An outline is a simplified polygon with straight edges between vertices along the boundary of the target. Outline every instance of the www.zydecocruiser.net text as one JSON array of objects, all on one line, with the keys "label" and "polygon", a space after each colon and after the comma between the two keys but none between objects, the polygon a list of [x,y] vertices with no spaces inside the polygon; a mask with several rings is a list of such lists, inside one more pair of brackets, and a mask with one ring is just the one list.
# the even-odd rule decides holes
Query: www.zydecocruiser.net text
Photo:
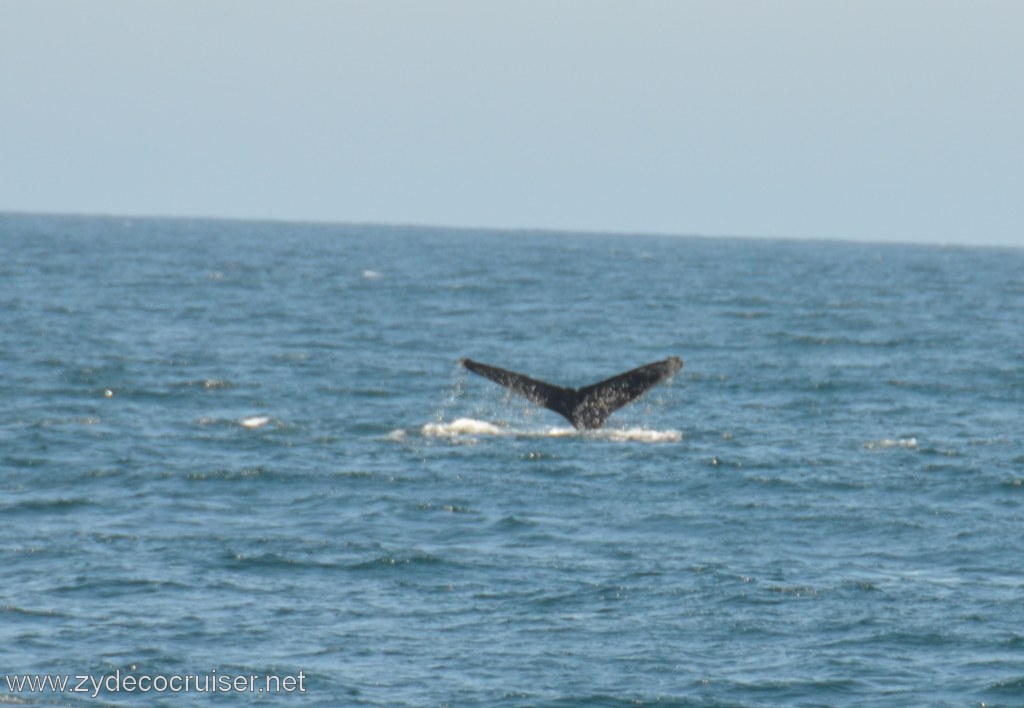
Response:
[{"label": "www.zydecocruiser.net text", "polygon": [[99,676],[89,675],[4,675],[4,685],[9,693],[69,693],[86,694],[95,699],[102,694],[151,693],[229,693],[274,694],[305,693],[305,674],[300,670],[297,675],[220,674],[214,669],[207,674],[154,675],[129,673],[118,670],[113,673]]}]

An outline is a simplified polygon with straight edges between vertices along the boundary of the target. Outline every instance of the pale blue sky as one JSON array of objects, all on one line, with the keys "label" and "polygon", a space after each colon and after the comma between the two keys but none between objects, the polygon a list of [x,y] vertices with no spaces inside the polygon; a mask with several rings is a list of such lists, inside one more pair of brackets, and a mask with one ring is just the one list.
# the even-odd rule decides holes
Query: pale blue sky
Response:
[{"label": "pale blue sky", "polygon": [[681,0],[337,1],[293,0],[0,0],[0,210],[153,215],[174,215],[717,235],[782,236],[926,242],[1024,245],[1024,3],[1017,0]]}]

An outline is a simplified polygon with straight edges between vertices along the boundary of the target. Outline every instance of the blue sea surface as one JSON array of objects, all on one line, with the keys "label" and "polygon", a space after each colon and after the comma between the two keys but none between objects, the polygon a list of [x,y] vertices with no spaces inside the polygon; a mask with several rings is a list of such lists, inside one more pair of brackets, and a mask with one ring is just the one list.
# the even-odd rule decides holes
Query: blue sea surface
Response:
[{"label": "blue sea surface", "polygon": [[[689,706],[1024,706],[1024,250],[768,240],[683,238],[226,221],[43,216],[0,214],[0,671],[10,676],[303,675],[303,693],[101,691],[99,695],[0,688],[0,703],[104,705],[283,703],[288,705]],[[673,381],[613,415],[603,431],[577,433],[563,420],[458,367],[467,356],[564,385],[581,386],[672,354],[687,362]]]}]

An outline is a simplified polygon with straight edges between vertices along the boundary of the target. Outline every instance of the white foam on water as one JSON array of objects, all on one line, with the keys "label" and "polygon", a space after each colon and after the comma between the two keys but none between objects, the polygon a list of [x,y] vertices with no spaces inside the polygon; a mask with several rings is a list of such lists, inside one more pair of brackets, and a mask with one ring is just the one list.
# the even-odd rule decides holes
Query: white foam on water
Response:
[{"label": "white foam on water", "polygon": [[596,437],[618,442],[623,441],[651,443],[680,442],[683,436],[681,431],[675,430],[653,430],[642,428],[628,428],[626,429],[612,429],[596,431]]},{"label": "white foam on water", "polygon": [[682,440],[682,432],[677,430],[655,430],[643,428],[604,428],[596,430],[582,431],[569,427],[552,427],[541,433],[533,433],[526,431],[519,434],[525,436],[548,437],[579,437],[618,442],[636,442],[653,443],[676,442]]},{"label": "white foam on water", "polygon": [[535,435],[539,437],[570,437],[583,435],[583,433],[571,427],[551,427]]},{"label": "white foam on water", "polygon": [[421,431],[423,435],[433,437],[454,437],[462,435],[501,435],[507,433],[503,429],[490,423],[470,418],[458,418],[449,423],[431,423],[424,425]]},{"label": "white foam on water", "polygon": [[918,443],[915,437],[908,438],[888,439],[881,439],[864,443],[864,447],[870,450],[881,449],[903,448],[908,449],[917,449]]},{"label": "white foam on water", "polygon": [[[612,429],[604,429],[593,431],[580,431],[570,427],[550,427],[537,430],[522,430],[502,428],[486,421],[469,418],[458,418],[448,423],[428,423],[422,427],[421,432],[424,436],[435,437],[456,438],[462,436],[508,436],[520,438],[552,438],[573,437],[588,438],[618,442],[631,442],[654,443],[677,442],[682,439],[682,432],[677,430],[654,430],[642,428]],[[392,439],[400,439],[404,435],[404,431],[394,431],[387,438]]]}]

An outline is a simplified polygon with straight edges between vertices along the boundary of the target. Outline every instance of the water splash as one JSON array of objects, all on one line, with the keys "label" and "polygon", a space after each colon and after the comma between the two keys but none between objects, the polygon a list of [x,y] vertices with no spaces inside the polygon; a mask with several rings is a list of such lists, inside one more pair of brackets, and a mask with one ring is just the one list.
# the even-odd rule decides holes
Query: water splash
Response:
[{"label": "water splash", "polygon": [[679,442],[683,436],[680,430],[654,430],[643,428],[627,428],[623,429],[609,428],[597,430],[582,431],[566,426],[556,426],[539,429],[502,428],[489,422],[465,417],[461,417],[449,422],[428,423],[421,428],[421,434],[426,437],[457,438],[483,436],[506,436],[516,438],[560,438],[567,437],[622,442],[663,443],[670,442]]},{"label": "water splash", "polygon": [[454,437],[462,435],[501,435],[507,432],[494,424],[470,418],[458,418],[449,423],[428,423],[421,428],[422,435],[430,437]]}]

